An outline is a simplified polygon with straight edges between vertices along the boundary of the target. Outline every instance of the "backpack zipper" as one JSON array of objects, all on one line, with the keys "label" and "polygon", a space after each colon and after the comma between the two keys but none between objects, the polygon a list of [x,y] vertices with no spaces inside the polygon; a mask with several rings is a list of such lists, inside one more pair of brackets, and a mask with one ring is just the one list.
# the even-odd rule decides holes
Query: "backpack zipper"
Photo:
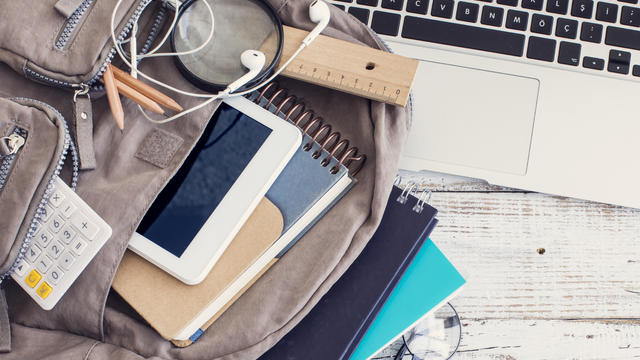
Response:
[{"label": "backpack zipper", "polygon": [[[55,113],[60,122],[57,126],[62,126],[64,130],[64,146],[62,151],[57,160],[54,174],[48,180],[45,192],[39,204],[35,214],[31,220],[27,234],[23,242],[17,257],[10,269],[5,273],[0,276],[0,285],[4,279],[13,273],[24,257],[31,243],[37,227],[37,222],[44,210],[44,208],[49,199],[54,188],[54,183],[56,178],[60,173],[67,157],[68,150],[71,149],[73,158],[73,172],[71,188],[75,191],[77,185],[79,164],[77,149],[70,135],[68,124],[62,115],[58,110],[47,104],[37,100],[26,98],[11,98],[8,100],[17,101],[28,101],[37,104],[50,110]],[[13,163],[16,153],[5,157],[13,156],[11,160]],[[4,182],[8,176],[8,170],[4,178]]]},{"label": "backpack zipper", "polygon": [[0,139],[2,141],[7,141],[8,146],[10,150],[9,154],[5,156],[0,158],[0,191],[2,190],[8,178],[8,176],[12,168],[18,152],[23,146],[27,135],[27,131],[21,128],[16,127],[9,136]]},{"label": "backpack zipper", "polygon": [[91,6],[94,0],[83,0],[76,10],[71,14],[57,40],[55,45],[58,50],[63,50],[70,39],[75,29],[84,15]]},{"label": "backpack zipper", "polygon": [[[112,61],[116,53],[115,47],[112,47],[105,60],[101,65],[98,72],[86,83],[80,83],[76,84],[51,78],[28,67],[28,62],[25,63],[23,69],[27,78],[55,87],[71,89],[81,89],[87,86],[91,86],[95,89],[101,89],[98,80]],[[140,16],[144,10],[152,0],[142,0],[137,6],[133,14],[128,20],[124,27],[117,37],[117,41],[123,41],[132,29],[134,23]],[[157,18],[144,45],[153,43],[162,24],[161,19]],[[83,2],[92,2],[95,0],[84,0]]]}]

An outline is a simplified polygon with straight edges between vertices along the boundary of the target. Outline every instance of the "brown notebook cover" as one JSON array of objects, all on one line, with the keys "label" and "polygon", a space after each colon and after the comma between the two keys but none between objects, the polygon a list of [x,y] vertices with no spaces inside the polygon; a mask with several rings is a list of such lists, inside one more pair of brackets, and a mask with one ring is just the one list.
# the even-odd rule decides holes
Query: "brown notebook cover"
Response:
[{"label": "brown notebook cover", "polygon": [[[279,209],[265,197],[259,204],[203,282],[192,286],[183,283],[131,251],[127,251],[118,269],[112,287],[165,339],[172,340],[176,346],[185,346],[192,344],[190,340],[174,340],[175,336],[224,291],[279,238],[283,229],[283,218]],[[273,262],[271,262],[246,285],[236,291],[232,299],[219,309],[211,319],[203,324],[197,324],[203,331],[209,326],[267,270]]]}]

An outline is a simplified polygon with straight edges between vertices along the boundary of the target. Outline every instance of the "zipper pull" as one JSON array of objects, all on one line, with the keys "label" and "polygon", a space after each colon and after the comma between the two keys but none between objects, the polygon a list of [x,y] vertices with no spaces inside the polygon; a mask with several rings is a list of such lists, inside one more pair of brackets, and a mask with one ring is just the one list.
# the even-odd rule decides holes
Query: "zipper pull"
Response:
[{"label": "zipper pull", "polygon": [[76,90],[73,97],[74,105],[74,110],[73,108],[75,131],[76,143],[79,155],[80,169],[85,170],[95,169],[96,162],[93,139],[93,126],[92,105],[89,93],[89,86],[82,84],[80,89]]},{"label": "zipper pull", "polygon": [[4,156],[16,154],[25,143],[25,138],[15,133],[8,136],[0,138],[1,143],[0,146],[0,156]]}]

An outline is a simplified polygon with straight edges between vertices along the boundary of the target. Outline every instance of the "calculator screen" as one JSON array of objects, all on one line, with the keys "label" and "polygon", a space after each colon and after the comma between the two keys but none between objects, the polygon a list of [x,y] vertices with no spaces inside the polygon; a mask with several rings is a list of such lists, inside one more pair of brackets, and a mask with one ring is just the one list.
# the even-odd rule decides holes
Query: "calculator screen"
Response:
[{"label": "calculator screen", "polygon": [[137,231],[151,241],[178,257],[182,255],[200,229],[217,207],[225,195],[269,136],[272,130],[223,102],[214,115],[198,143],[174,177],[158,196]]}]

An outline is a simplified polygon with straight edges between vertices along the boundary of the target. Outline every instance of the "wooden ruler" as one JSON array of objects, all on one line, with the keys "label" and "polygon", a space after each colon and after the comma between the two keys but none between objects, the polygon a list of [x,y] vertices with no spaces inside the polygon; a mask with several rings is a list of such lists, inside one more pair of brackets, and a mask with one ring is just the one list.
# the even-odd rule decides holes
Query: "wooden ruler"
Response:
[{"label": "wooden ruler", "polygon": [[[407,103],[419,62],[416,60],[321,35],[305,49],[292,62],[281,74],[284,76],[390,104],[403,106]],[[308,32],[284,25],[284,45],[281,60],[285,61],[295,52]]]}]

